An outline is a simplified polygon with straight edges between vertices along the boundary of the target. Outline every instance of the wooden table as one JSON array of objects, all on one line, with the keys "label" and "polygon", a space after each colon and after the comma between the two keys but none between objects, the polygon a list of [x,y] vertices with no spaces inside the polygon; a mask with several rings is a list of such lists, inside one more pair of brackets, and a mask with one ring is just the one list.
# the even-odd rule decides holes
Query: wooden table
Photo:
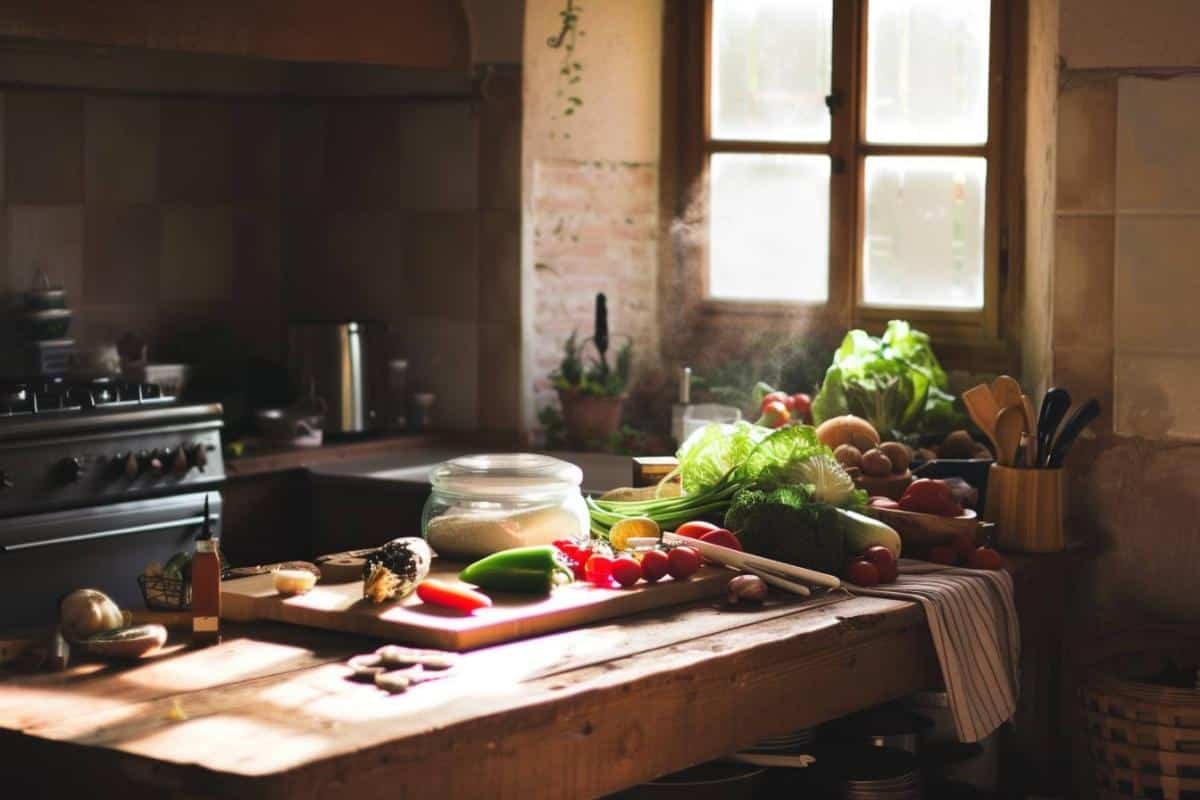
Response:
[{"label": "wooden table", "polygon": [[755,611],[719,610],[707,603],[660,610],[618,621],[477,651],[465,657],[459,677],[416,687],[405,695],[389,696],[346,678],[345,657],[373,646],[364,640],[281,626],[229,628],[224,644],[123,667],[84,663],[62,674],[9,677],[0,684],[0,785],[45,797],[51,790],[84,791],[90,795],[267,798],[579,798],[602,795],[729,752],[768,736],[811,725],[941,682],[923,613],[915,604],[872,598],[850,598],[822,605],[774,604]]}]

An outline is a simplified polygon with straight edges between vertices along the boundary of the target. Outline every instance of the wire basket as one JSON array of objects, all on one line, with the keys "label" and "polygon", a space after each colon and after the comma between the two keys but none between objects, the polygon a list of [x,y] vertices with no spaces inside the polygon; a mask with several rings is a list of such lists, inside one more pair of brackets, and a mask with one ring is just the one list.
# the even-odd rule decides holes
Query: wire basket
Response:
[{"label": "wire basket", "polygon": [[191,582],[186,580],[161,576],[139,575],[137,579],[146,607],[153,610],[180,611],[191,610]]}]

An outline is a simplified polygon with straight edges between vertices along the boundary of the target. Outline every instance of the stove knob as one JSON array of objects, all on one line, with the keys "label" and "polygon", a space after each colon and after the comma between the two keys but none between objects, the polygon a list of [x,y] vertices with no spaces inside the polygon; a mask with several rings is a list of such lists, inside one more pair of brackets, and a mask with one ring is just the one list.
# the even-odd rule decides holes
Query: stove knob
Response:
[{"label": "stove knob", "polygon": [[177,478],[181,478],[186,475],[190,468],[189,460],[185,448],[181,447],[173,453],[171,460],[171,470],[173,475]]},{"label": "stove knob", "polygon": [[130,453],[116,456],[112,462],[113,473],[115,477],[124,477],[130,480],[136,479],[140,471],[140,466],[138,458],[135,453],[131,452]]},{"label": "stove knob", "polygon": [[79,480],[84,471],[82,463],[79,458],[68,457],[58,461],[54,468],[54,477],[56,482],[63,485],[74,483]]},{"label": "stove knob", "polygon": [[202,443],[186,447],[190,464],[195,467],[200,471],[204,471],[208,463],[207,448]]},{"label": "stove knob", "polygon": [[161,451],[143,451],[139,459],[139,469],[141,474],[147,474],[151,477],[156,477],[162,474],[164,467],[164,459]]}]

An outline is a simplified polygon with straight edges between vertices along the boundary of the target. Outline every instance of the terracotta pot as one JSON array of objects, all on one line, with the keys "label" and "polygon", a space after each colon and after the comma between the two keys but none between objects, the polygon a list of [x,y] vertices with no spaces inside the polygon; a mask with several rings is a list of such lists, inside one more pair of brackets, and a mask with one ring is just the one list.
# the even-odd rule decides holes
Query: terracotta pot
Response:
[{"label": "terracotta pot", "polygon": [[558,391],[567,438],[572,447],[582,448],[604,442],[619,428],[623,403],[626,396],[599,396],[584,394],[571,390],[559,389]]}]

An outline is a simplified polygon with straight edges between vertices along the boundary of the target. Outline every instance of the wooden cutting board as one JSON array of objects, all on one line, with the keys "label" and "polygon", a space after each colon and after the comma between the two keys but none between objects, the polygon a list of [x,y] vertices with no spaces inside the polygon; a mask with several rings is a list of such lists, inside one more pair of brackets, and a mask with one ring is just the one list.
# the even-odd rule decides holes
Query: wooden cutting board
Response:
[{"label": "wooden cutting board", "polygon": [[[603,589],[579,582],[556,588],[548,597],[489,593],[495,605],[468,615],[425,604],[412,594],[402,601],[375,605],[362,597],[362,581],[347,583],[319,583],[310,593],[285,599],[275,592],[269,573],[222,582],[222,618],[238,621],[269,620],[368,636],[394,642],[448,650],[463,651],[551,632],[660,607],[685,603],[722,594],[737,572],[707,565],[685,582],[665,578],[657,584],[640,583],[630,588]],[[430,577],[457,583],[457,575],[464,564],[436,559]]]}]

